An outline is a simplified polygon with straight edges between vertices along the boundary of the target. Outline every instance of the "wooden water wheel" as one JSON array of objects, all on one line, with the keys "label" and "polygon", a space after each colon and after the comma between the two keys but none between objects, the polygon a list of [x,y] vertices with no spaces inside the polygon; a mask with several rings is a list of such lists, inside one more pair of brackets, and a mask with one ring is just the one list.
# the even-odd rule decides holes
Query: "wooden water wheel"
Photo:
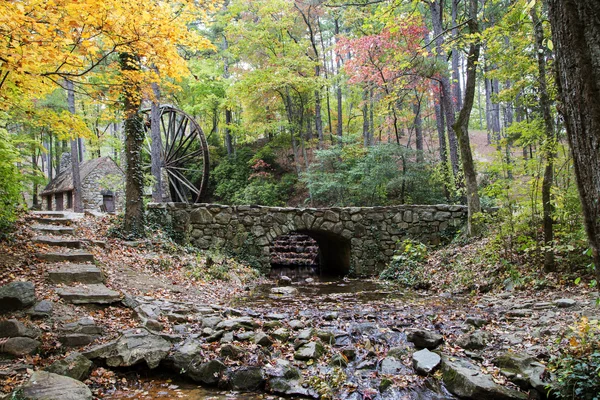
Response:
[{"label": "wooden water wheel", "polygon": [[[161,175],[163,182],[163,197],[169,196],[168,201],[190,203],[200,202],[207,188],[209,172],[209,154],[207,141],[201,128],[191,116],[169,105],[160,106],[161,159]],[[147,153],[143,158],[148,169],[150,169],[151,137],[150,110],[143,110],[145,118],[146,137],[144,147]]]}]

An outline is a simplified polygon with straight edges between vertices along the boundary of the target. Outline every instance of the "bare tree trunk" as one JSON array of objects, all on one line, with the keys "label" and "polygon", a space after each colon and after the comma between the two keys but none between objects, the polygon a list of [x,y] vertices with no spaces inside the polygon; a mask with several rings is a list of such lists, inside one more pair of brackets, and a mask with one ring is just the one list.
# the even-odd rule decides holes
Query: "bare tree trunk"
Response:
[{"label": "bare tree trunk", "polygon": [[[83,208],[81,194],[82,187],[81,186],[78,143],[77,137],[70,141],[71,166],[73,181],[73,212],[83,212]],[[69,111],[70,113],[75,114],[75,103],[73,82],[69,80],[66,80],[67,92],[67,100]]]},{"label": "bare tree trunk", "polygon": [[[462,108],[454,125],[460,147],[463,170],[465,177],[468,212],[468,234],[471,236],[478,235],[481,229],[480,224],[473,218],[476,214],[481,212],[481,207],[477,189],[478,189],[475,169],[470,146],[468,131],[470,115],[473,105],[476,86],[477,67],[480,51],[480,42],[477,41],[469,45],[469,52],[467,60],[467,72],[464,103]],[[477,14],[477,0],[469,0],[469,29],[472,34],[478,33]]]},{"label": "bare tree trunk", "polygon": [[546,60],[544,48],[544,34],[542,25],[539,19],[536,6],[533,6],[530,12],[533,24],[538,67],[538,79],[540,102],[544,122],[545,138],[544,154],[546,161],[542,186],[543,219],[544,241],[545,248],[544,255],[544,271],[551,272],[556,270],[554,253],[552,249],[553,245],[553,217],[554,211],[552,191],[551,190],[553,184],[554,174],[553,168],[555,155],[554,152],[555,132],[553,119],[551,114],[549,93],[548,93],[546,71]]},{"label": "bare tree trunk", "polygon": [[163,202],[162,166],[163,162],[162,157],[162,141],[160,129],[161,120],[160,97],[160,90],[157,83],[152,83],[152,87],[155,99],[152,101],[151,108],[151,173],[154,178],[154,183],[152,191],[152,198],[154,202],[159,203]]},{"label": "bare tree trunk", "polygon": [[[340,81],[341,77],[340,70],[341,72],[341,62],[339,57],[336,57],[336,61],[337,73],[338,77],[336,94],[337,100],[337,111],[338,115],[337,120],[337,126],[336,133],[339,140],[339,144],[342,145],[343,122],[342,109],[342,90]],[[336,39],[339,34],[339,19],[336,17],[334,21],[335,25],[335,31]]]},{"label": "bare tree trunk", "polygon": [[369,92],[366,87],[363,91],[363,105],[362,109],[363,123],[363,144],[365,148],[370,146],[369,127],[369,114],[368,110]]},{"label": "bare tree trunk", "polygon": [[[123,229],[126,234],[132,237],[144,236],[143,175],[141,164],[142,145],[144,140],[143,123],[138,111],[140,106],[140,90],[139,85],[132,83],[124,86],[123,106],[125,119],[124,124],[126,169],[125,212]],[[127,53],[120,53],[119,56],[121,69],[125,71],[134,71],[138,69],[138,60],[134,55]]]},{"label": "bare tree trunk", "polygon": [[556,51],[559,92],[563,107],[561,111],[565,120],[567,135],[572,151],[575,171],[583,210],[585,224],[595,264],[597,281],[600,282],[600,208],[598,204],[600,197],[600,158],[597,153],[600,140],[600,78],[600,47],[600,6],[598,2],[583,0],[548,0],[550,22],[552,27],[553,40]]},{"label": "bare tree trunk", "polygon": [[417,152],[416,159],[417,163],[424,163],[423,142],[422,120],[421,115],[421,100],[419,97],[418,100],[413,106],[413,111],[415,115],[414,126],[415,124],[415,143]]},{"label": "bare tree trunk", "polygon": [[[452,82],[454,101],[453,101],[456,106],[456,109],[462,109],[462,97],[460,81],[460,51],[456,46],[452,50]],[[454,28],[457,25],[457,21],[458,5],[461,0],[452,0],[452,7],[451,11],[452,25]],[[455,44],[458,37],[458,29],[452,28],[452,36],[455,42]]]},{"label": "bare tree trunk", "polygon": [[[228,155],[232,155],[234,152],[232,138],[231,134],[232,112],[229,106],[226,106],[225,111],[225,128],[224,132],[225,134],[225,140],[226,150]],[[228,80],[230,76],[229,69],[229,59],[227,55],[225,55],[223,60],[224,66],[223,77]],[[223,36],[223,48],[226,53],[228,46],[228,42],[225,36]]]},{"label": "bare tree trunk", "polygon": [[[452,90],[448,76],[447,71],[441,71],[440,83],[441,87],[441,100],[445,117],[448,135],[448,140],[450,151],[450,160],[454,177],[458,177],[459,167],[459,161],[457,139],[456,134],[453,127],[455,122],[454,107],[452,99]],[[436,0],[429,3],[432,16],[432,23],[434,30],[436,49],[438,59],[444,60],[443,40],[442,35],[443,31],[442,20],[442,0]]]}]

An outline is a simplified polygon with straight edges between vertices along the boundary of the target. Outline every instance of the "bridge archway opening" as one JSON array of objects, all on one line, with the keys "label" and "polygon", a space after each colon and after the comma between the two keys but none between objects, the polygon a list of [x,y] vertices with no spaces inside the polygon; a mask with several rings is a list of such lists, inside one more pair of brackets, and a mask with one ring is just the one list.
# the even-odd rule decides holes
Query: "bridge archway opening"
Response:
[{"label": "bridge archway opening", "polygon": [[347,275],[350,270],[351,246],[349,240],[337,234],[325,231],[299,230],[277,237],[273,242],[270,249],[271,275],[285,275],[295,278],[314,276],[330,277]]}]

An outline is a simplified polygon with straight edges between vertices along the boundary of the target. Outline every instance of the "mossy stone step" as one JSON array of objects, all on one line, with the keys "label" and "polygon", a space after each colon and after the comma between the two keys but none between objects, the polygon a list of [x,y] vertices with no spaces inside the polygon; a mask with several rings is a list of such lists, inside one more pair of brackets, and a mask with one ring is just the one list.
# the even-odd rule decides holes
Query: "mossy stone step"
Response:
[{"label": "mossy stone step", "polygon": [[66,218],[42,217],[35,217],[35,220],[41,224],[62,225],[70,225],[73,221],[74,220],[70,218]]},{"label": "mossy stone step", "polygon": [[57,288],[58,295],[66,301],[75,304],[111,304],[120,301],[120,294],[116,291],[110,289],[102,284],[88,284],[90,285],[70,286]]},{"label": "mossy stone step", "polygon": [[77,283],[92,284],[104,283],[104,276],[101,270],[94,265],[88,264],[67,264],[65,265],[59,265],[51,267],[48,271],[48,279],[52,282],[58,284],[62,283],[65,284]]},{"label": "mossy stone step", "polygon": [[33,242],[47,245],[54,246],[79,249],[83,243],[80,240],[63,238],[55,236],[39,236],[33,238]]},{"label": "mossy stone step", "polygon": [[92,262],[94,261],[94,257],[91,253],[84,251],[74,251],[72,252],[60,252],[38,253],[36,255],[38,258],[44,261],[57,263],[62,262],[71,262],[75,263]]},{"label": "mossy stone step", "polygon": [[45,225],[39,224],[37,225],[33,225],[32,228],[34,231],[43,232],[41,233],[59,234],[63,234],[70,235],[74,234],[75,229],[73,227],[69,227],[57,225]]}]

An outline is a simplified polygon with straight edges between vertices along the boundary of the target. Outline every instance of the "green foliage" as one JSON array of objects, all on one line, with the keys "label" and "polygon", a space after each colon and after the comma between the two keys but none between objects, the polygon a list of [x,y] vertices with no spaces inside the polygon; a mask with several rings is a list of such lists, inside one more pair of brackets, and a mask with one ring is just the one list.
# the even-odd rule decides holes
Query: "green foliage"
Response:
[{"label": "green foliage", "polygon": [[[283,206],[293,192],[296,181],[295,175],[284,173],[283,169],[277,164],[273,150],[269,146],[265,146],[255,153],[250,148],[244,147],[238,150],[235,155],[223,159],[213,172],[212,176],[215,183],[215,195],[220,200],[229,204],[255,204],[271,206]],[[280,179],[275,179],[278,174]]]},{"label": "green foliage", "polygon": [[22,199],[21,194],[22,184],[19,170],[15,164],[20,161],[19,154],[12,139],[8,133],[4,128],[0,128],[0,240],[11,230],[17,217],[17,213],[22,203]]},{"label": "green foliage", "polygon": [[416,163],[414,159],[415,153],[402,146],[394,144],[381,144],[365,148],[357,143],[350,143],[342,147],[337,146],[316,152],[316,161],[302,177],[302,181],[306,184],[314,201],[320,204],[342,206],[368,206],[407,203],[425,204],[443,202],[443,196],[440,183],[435,181],[428,165]]},{"label": "green foliage", "polygon": [[400,248],[393,257],[391,262],[387,268],[380,274],[380,278],[382,279],[395,281],[405,286],[417,289],[422,288],[427,288],[429,285],[427,281],[426,273],[424,266],[428,256],[428,248],[422,243],[408,239],[402,242]]},{"label": "green foliage", "polygon": [[559,344],[559,355],[551,360],[550,366],[557,378],[551,388],[557,392],[562,399],[600,400],[600,323],[596,320],[589,320],[584,316],[580,321],[570,328],[564,339]]}]

